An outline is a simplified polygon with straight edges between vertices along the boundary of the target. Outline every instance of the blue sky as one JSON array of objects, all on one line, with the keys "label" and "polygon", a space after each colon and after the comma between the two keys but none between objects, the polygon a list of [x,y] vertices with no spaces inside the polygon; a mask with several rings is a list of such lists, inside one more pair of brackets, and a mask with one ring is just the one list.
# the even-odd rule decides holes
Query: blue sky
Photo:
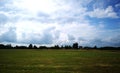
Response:
[{"label": "blue sky", "polygon": [[66,45],[64,44],[70,45],[75,42],[79,42],[79,45],[86,46],[96,46],[94,45],[101,46],[120,46],[120,0],[71,0],[0,0],[0,43],[5,43],[24,44],[28,44],[33,43],[31,44],[50,45],[57,45],[55,44],[62,45]]}]

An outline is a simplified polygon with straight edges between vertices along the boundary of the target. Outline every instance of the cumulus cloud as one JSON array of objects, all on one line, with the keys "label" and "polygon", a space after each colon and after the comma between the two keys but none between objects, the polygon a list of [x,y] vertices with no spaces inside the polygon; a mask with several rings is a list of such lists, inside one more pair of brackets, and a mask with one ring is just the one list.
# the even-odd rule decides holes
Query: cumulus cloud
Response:
[{"label": "cumulus cloud", "polygon": [[15,28],[10,28],[6,30],[7,31],[1,34],[0,35],[0,40],[1,44],[3,42],[13,42],[11,43],[16,42],[16,37]]},{"label": "cumulus cloud", "polygon": [[[39,23],[35,21],[33,22],[25,21],[27,22],[23,21],[25,22],[20,22],[16,23],[16,32],[17,40],[18,42],[31,43],[36,43],[43,44],[41,43],[51,44],[49,43],[53,44],[51,43],[59,44],[63,44],[67,42],[67,43],[72,42],[76,42],[80,41],[78,39],[79,37],[86,38],[87,40],[95,38],[96,36],[97,31],[98,31],[96,27],[86,23],[87,24],[74,23],[76,22],[69,24],[70,23],[62,25],[61,25],[57,23],[51,24],[43,23]],[[82,30],[87,29],[84,31]]]},{"label": "cumulus cloud", "polygon": [[102,9],[96,8],[92,11],[90,12],[88,12],[88,14],[90,17],[103,18],[118,18],[116,11],[115,13],[114,10],[112,6],[108,6],[106,9]]},{"label": "cumulus cloud", "polygon": [[9,20],[7,16],[1,13],[0,14],[0,24],[4,24],[8,22],[8,20]]},{"label": "cumulus cloud", "polygon": [[[99,45],[103,45],[107,43],[109,43],[107,39],[109,34],[111,39],[112,39],[116,38],[111,36],[112,35],[116,35],[120,33],[113,33],[115,32],[119,32],[120,30],[113,31],[109,32],[105,29],[104,28],[105,24],[103,23],[104,24],[94,23],[97,25],[94,25],[90,22],[95,20],[90,20],[86,17],[88,16],[92,18],[119,18],[114,10],[115,9],[111,6],[107,6],[107,8],[101,7],[102,8],[98,8],[94,3],[97,1],[89,0],[15,0],[17,1],[9,0],[4,0],[0,1],[0,41],[3,42],[10,42],[21,43],[25,43],[30,44],[28,43],[39,44],[60,44],[58,45],[67,44],[71,44],[74,42],[79,42],[80,45],[95,45],[95,43]],[[97,7],[91,7],[91,9],[90,10],[88,6],[91,4],[93,5],[91,6],[95,6]],[[111,43],[113,44],[117,44],[116,41],[115,43]],[[115,6],[118,7],[118,5]],[[112,40],[110,41],[115,41],[113,40]],[[93,8],[93,12],[92,9]]]},{"label": "cumulus cloud", "polygon": [[119,3],[114,6],[116,7],[120,7],[120,3]]}]

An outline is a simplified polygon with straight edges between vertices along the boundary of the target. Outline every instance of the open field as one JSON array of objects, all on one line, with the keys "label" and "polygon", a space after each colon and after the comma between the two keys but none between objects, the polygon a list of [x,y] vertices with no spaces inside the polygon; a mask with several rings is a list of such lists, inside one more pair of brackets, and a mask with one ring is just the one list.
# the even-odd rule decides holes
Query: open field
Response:
[{"label": "open field", "polygon": [[40,50],[20,49],[0,49],[0,73],[120,73],[120,51],[110,51],[102,50],[104,51],[96,50]]}]

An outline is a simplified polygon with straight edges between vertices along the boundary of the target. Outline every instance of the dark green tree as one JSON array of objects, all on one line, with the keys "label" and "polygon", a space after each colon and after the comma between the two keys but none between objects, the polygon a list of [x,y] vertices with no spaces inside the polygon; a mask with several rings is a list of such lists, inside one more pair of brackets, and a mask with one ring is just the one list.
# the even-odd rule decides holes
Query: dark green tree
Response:
[{"label": "dark green tree", "polygon": [[37,46],[35,44],[33,48],[36,49],[37,49]]},{"label": "dark green tree", "polygon": [[78,43],[76,42],[77,43],[73,43],[73,48],[78,49]]},{"label": "dark green tree", "polygon": [[28,48],[32,49],[33,47],[31,43]]}]

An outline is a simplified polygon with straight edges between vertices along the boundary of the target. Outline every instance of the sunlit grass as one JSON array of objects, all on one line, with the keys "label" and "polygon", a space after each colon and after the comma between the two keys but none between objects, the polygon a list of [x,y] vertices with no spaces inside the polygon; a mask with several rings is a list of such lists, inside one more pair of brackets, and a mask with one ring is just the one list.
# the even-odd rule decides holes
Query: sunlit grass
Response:
[{"label": "sunlit grass", "polygon": [[31,50],[9,49],[10,50],[1,49],[0,52],[0,73],[120,73],[120,51],[109,51],[91,50]]}]

